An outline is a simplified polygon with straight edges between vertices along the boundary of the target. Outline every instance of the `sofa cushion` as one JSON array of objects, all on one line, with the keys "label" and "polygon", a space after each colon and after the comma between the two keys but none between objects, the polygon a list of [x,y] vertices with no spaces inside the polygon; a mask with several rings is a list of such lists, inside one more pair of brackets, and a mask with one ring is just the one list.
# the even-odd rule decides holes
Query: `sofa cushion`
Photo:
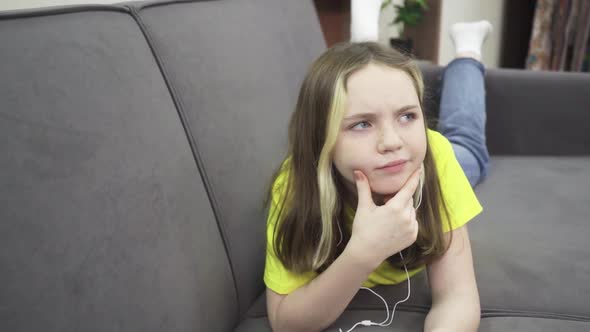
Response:
[{"label": "sofa cushion", "polygon": [[590,273],[590,248],[587,244],[590,230],[590,157],[540,157],[492,156],[489,178],[475,189],[484,210],[475,222],[470,223],[470,233],[478,285],[483,311],[498,312],[558,315],[565,317],[578,316],[590,321],[590,308],[586,305],[590,294],[590,285],[588,277]]},{"label": "sofa cushion", "polygon": [[[482,332],[527,331],[533,332],[542,331],[561,331],[584,332],[590,330],[590,322],[571,317],[567,318],[563,317],[548,318],[534,317],[510,316],[497,316],[492,313],[483,313],[478,331]],[[388,327],[369,327],[359,326],[353,331],[423,331],[424,322],[427,314],[419,311],[412,311],[399,306],[396,310],[392,324]],[[368,310],[358,309],[348,309],[342,315],[327,331],[332,331],[337,332],[340,327],[344,332],[358,321],[369,319],[375,322],[381,322],[386,318],[384,310],[381,307]],[[271,331],[267,317],[254,317],[245,319],[235,330],[235,332],[248,332]],[[389,309],[391,314],[391,306]]]},{"label": "sofa cushion", "polygon": [[325,48],[314,8],[310,1],[273,0],[241,1],[212,1],[170,4],[165,6],[149,6],[139,11],[139,17],[153,46],[182,112],[198,153],[216,215],[221,224],[237,284],[243,313],[264,289],[262,274],[264,267],[265,229],[266,225],[265,212],[262,203],[273,170],[278,166],[286,151],[286,128],[297,97],[299,85],[309,64]]},{"label": "sofa cushion", "polygon": [[148,45],[137,24],[124,8],[102,6],[41,11],[36,14],[2,15],[0,19],[0,77],[0,152],[0,244],[0,331],[163,331],[228,330],[235,325],[237,302],[230,269],[212,210],[175,107]]},{"label": "sofa cushion", "polygon": [[[423,331],[426,314],[418,312],[401,311],[398,307],[395,312],[393,322],[387,327],[379,327],[375,326],[367,327],[359,325],[353,331]],[[347,331],[358,322],[365,320],[369,320],[379,323],[383,322],[387,317],[384,306],[381,310],[347,310],[328,328],[323,331],[330,332]],[[267,318],[248,318],[241,322],[239,326],[233,331],[238,332],[271,332],[270,326]],[[388,312],[391,314],[391,307]]]},{"label": "sofa cushion", "polygon": [[[559,331],[585,332],[590,330],[590,322],[578,320],[571,318],[567,319],[563,318],[550,318],[507,316],[501,317],[485,314],[481,319],[478,331],[483,332],[493,332],[516,331],[520,332]],[[379,327],[373,326],[369,327],[359,326],[353,331],[397,331],[404,332],[423,331],[424,323],[426,317],[426,313],[408,311],[397,307],[393,321],[389,327]],[[381,322],[385,320],[386,316],[384,309],[377,308],[369,310],[346,310],[338,320],[329,328],[325,330],[337,332],[340,328],[345,332],[357,322],[368,319],[377,322]],[[267,317],[260,317],[258,318],[248,318],[241,322],[239,326],[235,329],[235,332],[271,332]]]},{"label": "sofa cushion", "polygon": [[561,319],[554,319],[527,317],[486,317],[481,319],[479,331],[482,332],[499,332],[510,331],[527,332],[550,331],[585,332],[590,330],[590,322],[586,321],[580,321]]},{"label": "sofa cushion", "polygon": [[590,75],[581,73],[537,71],[527,71],[511,69],[497,69],[488,71],[486,83],[488,117],[487,130],[487,142],[491,153],[498,155],[551,155],[555,156],[590,155],[590,130],[589,132],[590,114],[588,107],[590,103]]}]

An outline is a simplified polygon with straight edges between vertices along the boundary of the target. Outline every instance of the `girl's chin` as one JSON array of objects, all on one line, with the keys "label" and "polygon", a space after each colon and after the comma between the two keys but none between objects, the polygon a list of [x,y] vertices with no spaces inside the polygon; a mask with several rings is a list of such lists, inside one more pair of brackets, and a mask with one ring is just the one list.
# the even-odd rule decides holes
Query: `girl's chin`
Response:
[{"label": "girl's chin", "polygon": [[373,191],[372,194],[375,204],[380,205],[384,204],[392,198],[394,197],[397,192],[398,191],[392,192],[379,192]]},{"label": "girl's chin", "polygon": [[377,185],[371,184],[371,189],[374,194],[380,195],[382,196],[393,195],[398,192],[401,188],[402,186],[396,183],[392,183],[390,184],[380,185],[382,184]]},{"label": "girl's chin", "polygon": [[388,202],[389,200],[395,196],[395,193],[387,194],[381,194],[373,193],[373,199],[375,204],[379,206],[384,204]]},{"label": "girl's chin", "polygon": [[383,204],[393,197],[397,192],[401,189],[402,185],[396,182],[390,181],[385,181],[380,183],[371,183],[371,188],[375,202],[379,204],[379,205]]}]

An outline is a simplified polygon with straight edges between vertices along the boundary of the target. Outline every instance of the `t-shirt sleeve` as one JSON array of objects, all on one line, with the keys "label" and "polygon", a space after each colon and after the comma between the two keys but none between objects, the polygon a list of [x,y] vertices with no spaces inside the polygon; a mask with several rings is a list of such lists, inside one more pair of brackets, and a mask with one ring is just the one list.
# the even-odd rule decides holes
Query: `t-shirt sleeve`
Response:
[{"label": "t-shirt sleeve", "polygon": [[277,222],[278,210],[284,198],[283,188],[286,181],[286,173],[281,173],[274,182],[271,204],[268,215],[266,236],[267,234],[266,255],[264,277],[264,282],[268,288],[279,294],[288,294],[292,292],[310,281],[317,276],[317,273],[312,271],[301,274],[294,273],[285,268],[281,262],[277,257],[274,250],[274,240],[275,226]]},{"label": "t-shirt sleeve", "polygon": [[443,198],[448,209],[451,227],[450,229],[444,213],[441,213],[443,220],[443,231],[447,232],[461,227],[483,211],[483,209],[465,174],[456,157],[451,144],[446,137],[439,133],[431,130],[429,139],[436,164]]}]

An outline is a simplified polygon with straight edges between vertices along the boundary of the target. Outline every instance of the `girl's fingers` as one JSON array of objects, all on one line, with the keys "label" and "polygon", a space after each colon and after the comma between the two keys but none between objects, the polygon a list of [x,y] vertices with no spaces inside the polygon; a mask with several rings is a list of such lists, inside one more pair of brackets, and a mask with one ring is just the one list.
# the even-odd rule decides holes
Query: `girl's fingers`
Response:
[{"label": "girl's fingers", "polygon": [[355,178],[355,182],[357,189],[358,199],[358,203],[357,210],[362,207],[369,207],[375,204],[372,199],[371,189],[368,180],[361,170],[355,170],[354,173]]},{"label": "girl's fingers", "polygon": [[400,206],[404,206],[406,202],[407,202],[412,198],[415,191],[418,185],[421,168],[418,168],[408,179],[404,185],[393,198],[389,200],[386,204],[388,206],[396,205]]}]

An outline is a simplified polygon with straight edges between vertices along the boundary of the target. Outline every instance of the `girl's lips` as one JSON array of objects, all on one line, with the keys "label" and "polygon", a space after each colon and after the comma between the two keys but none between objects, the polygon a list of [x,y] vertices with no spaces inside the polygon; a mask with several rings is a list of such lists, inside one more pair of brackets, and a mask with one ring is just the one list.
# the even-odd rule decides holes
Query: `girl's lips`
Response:
[{"label": "girl's lips", "polygon": [[379,169],[392,166],[397,166],[395,165],[401,164],[407,162],[407,160],[405,159],[397,159],[399,160],[395,160],[383,165],[384,166],[378,167]]},{"label": "girl's lips", "polygon": [[378,170],[388,173],[397,173],[401,172],[404,168],[407,162],[406,160],[400,162],[396,162],[388,164],[389,166],[378,168]]}]

